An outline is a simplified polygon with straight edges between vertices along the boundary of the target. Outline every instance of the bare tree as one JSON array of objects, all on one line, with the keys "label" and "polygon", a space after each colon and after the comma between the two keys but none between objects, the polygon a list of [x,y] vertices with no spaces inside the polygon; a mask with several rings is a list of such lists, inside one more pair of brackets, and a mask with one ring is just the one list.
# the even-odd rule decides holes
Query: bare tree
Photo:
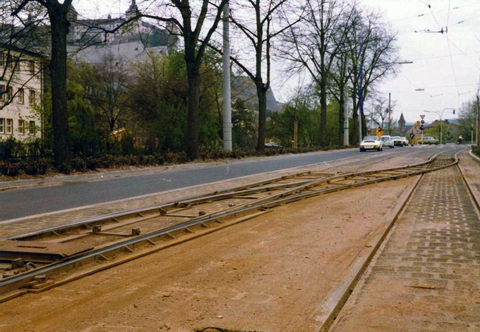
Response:
[{"label": "bare tree", "polygon": [[[254,83],[257,91],[259,119],[258,120],[258,134],[257,151],[264,151],[266,132],[267,94],[270,87],[271,79],[271,51],[273,39],[295,24],[296,22],[282,26],[282,22],[277,14],[283,6],[288,0],[249,0],[243,5],[238,4],[236,10],[232,10],[230,18],[235,27],[238,29],[247,40],[247,45],[250,45],[247,52],[254,53],[255,61],[252,70],[246,61],[242,60],[237,56],[232,56],[231,59]],[[219,48],[213,46],[211,47],[220,52]],[[235,11],[240,14],[234,15]],[[254,16],[254,20],[249,19]]]},{"label": "bare tree", "polygon": [[330,71],[329,79],[328,90],[339,103],[339,111],[338,122],[339,124],[338,139],[340,146],[349,143],[344,141],[345,117],[346,112],[347,94],[349,87],[348,83],[351,75],[351,68],[350,66],[351,62],[348,45],[343,37],[351,34],[351,30],[353,27],[352,20],[352,16],[348,15],[344,15],[342,20],[336,32],[338,37],[333,40],[334,43],[338,43],[339,51],[334,59],[332,67]]},{"label": "bare tree", "polygon": [[87,97],[91,100],[92,104],[96,109],[107,132],[110,134],[117,128],[118,121],[123,118],[128,110],[125,106],[127,90],[128,75],[125,61],[109,53],[104,56],[101,63],[92,67],[87,66],[88,72],[83,74],[89,76],[85,78],[84,82],[88,89]]},{"label": "bare tree", "polygon": [[[190,159],[194,159],[198,157],[199,142],[198,140],[199,128],[199,113],[200,69],[205,51],[221,19],[222,12],[228,0],[201,0],[196,1],[184,0],[157,0],[163,11],[161,15],[151,15],[147,13],[138,13],[137,18],[144,17],[156,20],[168,24],[170,28],[174,26],[177,28],[169,30],[175,34],[178,28],[179,34],[183,37],[184,47],[184,58],[186,65],[189,88],[188,93],[188,106],[187,125],[186,146],[187,154]],[[207,22],[210,23],[210,27],[206,28]],[[204,29],[207,33],[202,34]],[[181,18],[177,18],[179,13]]]},{"label": "bare tree", "polygon": [[67,35],[69,31],[70,23],[67,17],[71,8],[72,0],[64,0],[63,3],[58,0],[21,0],[13,11],[12,15],[18,16],[23,11],[27,10],[30,4],[38,4],[45,8],[47,12],[50,25],[51,47],[50,72],[51,82],[52,104],[53,130],[54,144],[53,148],[54,154],[54,160],[57,167],[63,165],[69,166],[71,161],[70,140],[68,124],[68,119],[67,96],[66,90],[67,84]]},{"label": "bare tree", "polygon": [[350,90],[353,103],[353,122],[354,128],[353,142],[356,143],[359,137],[358,128],[358,119],[360,116],[362,127],[362,132],[366,132],[366,122],[365,115],[363,111],[363,102],[374,84],[379,82],[389,74],[394,73],[397,63],[395,43],[396,39],[396,34],[392,33],[386,29],[378,14],[370,13],[366,13],[356,10],[352,20],[353,29],[350,30],[350,34],[346,41],[348,44],[351,67],[350,84]]},{"label": "bare tree", "polygon": [[289,29],[285,37],[283,48],[281,49],[282,56],[293,63],[292,69],[301,70],[306,69],[310,74],[312,79],[318,84],[321,109],[320,136],[320,145],[324,147],[326,143],[327,109],[327,90],[328,82],[334,61],[343,48],[347,36],[343,33],[338,33],[344,21],[349,21],[355,4],[351,6],[341,0],[306,0],[304,4],[300,5],[297,9],[298,14],[301,19],[301,23]]}]

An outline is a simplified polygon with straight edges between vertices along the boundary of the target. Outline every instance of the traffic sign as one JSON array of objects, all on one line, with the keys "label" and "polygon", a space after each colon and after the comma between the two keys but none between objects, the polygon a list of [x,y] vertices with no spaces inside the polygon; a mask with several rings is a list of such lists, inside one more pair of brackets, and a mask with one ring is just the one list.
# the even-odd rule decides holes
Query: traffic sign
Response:
[{"label": "traffic sign", "polygon": [[421,122],[422,125],[426,122],[422,119]]},{"label": "traffic sign", "polygon": [[425,117],[425,115],[420,115],[421,119],[423,120]]}]

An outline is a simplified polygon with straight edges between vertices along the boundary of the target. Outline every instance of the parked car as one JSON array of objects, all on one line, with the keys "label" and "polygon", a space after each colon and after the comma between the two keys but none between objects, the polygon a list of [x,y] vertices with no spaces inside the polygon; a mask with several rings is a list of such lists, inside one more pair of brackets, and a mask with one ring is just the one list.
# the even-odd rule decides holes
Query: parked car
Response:
[{"label": "parked car", "polygon": [[394,148],[394,141],[393,141],[391,136],[387,135],[383,135],[385,136],[381,136],[381,139],[383,146],[387,147]]},{"label": "parked car", "polygon": [[405,137],[401,137],[401,139],[403,146],[408,146],[409,144],[409,142],[407,138]]},{"label": "parked car", "polygon": [[364,152],[368,150],[373,150],[382,151],[383,149],[383,145],[381,140],[376,136],[366,136],[360,144],[360,152]]},{"label": "parked car", "polygon": [[434,144],[438,145],[439,142],[438,141],[436,138],[429,136],[423,138],[423,142],[420,138],[419,143],[420,144],[427,144],[429,145]]},{"label": "parked car", "polygon": [[394,144],[394,146],[399,146],[403,147],[404,146],[403,144],[400,136],[392,136],[391,139],[393,140]]}]

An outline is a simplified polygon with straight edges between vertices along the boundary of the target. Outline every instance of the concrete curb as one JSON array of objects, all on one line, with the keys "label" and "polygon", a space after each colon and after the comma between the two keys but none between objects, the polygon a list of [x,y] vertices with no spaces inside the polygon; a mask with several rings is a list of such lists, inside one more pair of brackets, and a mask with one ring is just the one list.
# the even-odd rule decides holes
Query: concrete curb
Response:
[{"label": "concrete curb", "polygon": [[479,162],[480,162],[480,158],[474,154],[472,150],[469,150],[469,155],[475,160]]}]

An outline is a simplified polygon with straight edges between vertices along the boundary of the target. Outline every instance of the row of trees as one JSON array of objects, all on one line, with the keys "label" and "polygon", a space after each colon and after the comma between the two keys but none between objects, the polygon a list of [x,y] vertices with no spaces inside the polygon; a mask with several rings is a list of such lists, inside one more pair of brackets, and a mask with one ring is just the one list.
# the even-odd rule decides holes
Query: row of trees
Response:
[{"label": "row of trees", "polygon": [[[69,128],[69,110],[93,107],[97,118],[110,134],[118,128],[124,114],[136,110],[128,118],[138,120],[128,123],[142,126],[134,129],[138,132],[163,132],[155,138],[155,145],[171,149],[185,149],[189,158],[194,159],[202,147],[215,145],[215,141],[220,135],[216,127],[208,125],[222,120],[218,86],[219,70],[218,58],[208,49],[221,53],[216,32],[228,0],[158,0],[145,2],[135,17],[128,18],[124,25],[143,18],[166,26],[172,34],[179,34],[182,39],[182,67],[177,54],[163,64],[161,59],[150,57],[151,63],[134,64],[134,80],[130,79],[133,71],[117,67],[109,73],[97,69],[67,70],[66,39],[70,24],[68,17],[72,1],[46,0],[11,1],[16,25],[25,27],[32,24],[33,20],[25,20],[26,14],[36,12],[36,18],[47,17],[50,28],[51,54],[50,58],[52,142],[56,165],[69,164],[71,156],[71,140]],[[238,111],[234,116],[240,119],[233,131],[249,130],[243,143],[256,139],[256,149],[262,151],[267,133],[267,109],[266,96],[271,84],[272,60],[284,60],[287,65],[287,75],[293,75],[307,70],[313,84],[309,88],[311,102],[294,100],[286,108],[285,112],[308,111],[318,121],[309,121],[309,144],[327,145],[333,142],[326,138],[336,134],[339,143],[343,143],[345,107],[352,99],[353,130],[352,143],[357,143],[359,120],[366,133],[366,119],[362,107],[364,99],[371,95],[375,85],[389,73],[393,73],[397,64],[395,44],[396,36],[381,22],[380,15],[360,9],[356,2],[340,0],[255,0],[241,1],[229,0],[231,11],[229,18],[234,27],[236,46],[233,50],[234,73],[248,76],[257,89],[258,118],[253,126],[245,112],[245,105],[236,104]],[[117,82],[113,85],[100,86],[102,79],[90,80],[97,75],[109,76],[115,75]],[[90,106],[80,107],[77,103],[81,89],[87,92]],[[74,93],[67,91],[67,72],[71,82]],[[123,97],[127,90],[129,94],[141,94],[142,98]],[[335,109],[336,119],[329,118],[329,109]],[[272,124],[279,119],[272,117]],[[103,31],[106,35],[115,31]],[[127,86],[128,81],[136,82]],[[153,135],[145,135],[151,140]]]},{"label": "row of trees", "polygon": [[466,142],[475,142],[477,133],[476,134],[478,117],[480,107],[478,99],[476,99],[464,103],[460,108],[458,122],[456,128],[456,133],[462,136]]}]

